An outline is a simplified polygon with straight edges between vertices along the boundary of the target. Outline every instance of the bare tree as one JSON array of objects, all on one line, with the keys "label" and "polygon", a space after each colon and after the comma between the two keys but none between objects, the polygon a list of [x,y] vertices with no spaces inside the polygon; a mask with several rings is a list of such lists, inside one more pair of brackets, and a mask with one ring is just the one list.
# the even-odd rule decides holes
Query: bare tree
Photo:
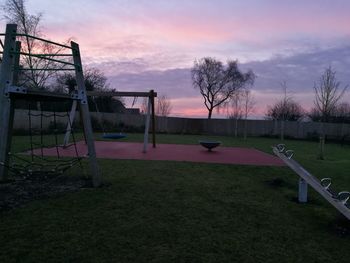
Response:
[{"label": "bare tree", "polygon": [[[91,91],[95,90],[98,91],[105,91],[109,90],[109,84],[107,81],[107,77],[99,70],[95,68],[86,68],[84,71],[84,83],[86,87],[86,90]],[[56,77],[56,86],[59,87],[64,88],[66,92],[70,93],[70,92],[74,91],[76,84],[75,74],[71,73],[64,73],[62,74],[57,74]]]},{"label": "bare tree", "polygon": [[336,72],[332,70],[331,66],[326,69],[324,73],[320,78],[319,82],[314,85],[315,96],[315,100],[314,102],[316,111],[318,111],[320,115],[323,122],[327,122],[332,114],[332,112],[337,106],[338,102],[341,98],[345,92],[348,87],[340,88],[340,82],[336,78]]},{"label": "bare tree", "polygon": [[[110,85],[107,81],[107,77],[99,70],[95,68],[88,68],[84,70],[84,83],[87,91],[113,92],[117,90],[111,89]],[[101,96],[103,97],[96,96],[96,98],[88,98],[89,107],[93,111],[98,110],[102,112],[122,112],[125,104],[121,97],[115,97]],[[62,74],[57,74],[54,86],[55,86],[54,90],[58,92],[66,93],[70,93],[74,91],[76,87],[76,81],[75,74],[69,73],[64,73]]]},{"label": "bare tree", "polygon": [[163,95],[157,98],[157,100],[156,115],[165,117],[170,115],[172,108],[171,101],[164,95]]},{"label": "bare tree", "polygon": [[[315,115],[319,115],[322,122],[327,122],[331,121],[331,117],[338,105],[339,100],[341,99],[345,92],[348,87],[340,88],[340,82],[336,78],[336,72],[332,70],[331,66],[329,66],[320,78],[318,83],[315,83],[314,87],[315,95],[313,114]],[[320,137],[320,148],[319,159],[323,160],[324,158],[325,137],[325,133],[323,123],[322,125],[322,133]]]},{"label": "bare tree", "polygon": [[[30,70],[20,71],[20,85],[24,85],[31,88],[36,88],[40,89],[44,88],[48,80],[56,74],[55,69],[59,69],[65,67],[65,65],[57,63],[51,60],[48,60],[42,57],[36,57],[30,56],[35,53],[48,54],[56,54],[62,51],[63,47],[57,47],[45,42],[40,41],[28,36],[43,37],[40,31],[40,22],[42,17],[41,13],[34,15],[28,13],[25,4],[25,0],[7,0],[2,7],[3,11],[3,17],[9,22],[17,24],[17,32],[25,35],[17,37],[21,42],[21,52],[27,55],[22,55],[20,63],[23,68],[26,68]],[[46,56],[46,58],[53,58],[53,56]]]},{"label": "bare tree", "polygon": [[304,111],[300,104],[294,101],[294,100],[290,94],[289,95],[287,89],[287,85],[285,81],[284,80],[280,85],[281,85],[283,91],[283,95],[282,99],[277,102],[273,105],[268,107],[266,116],[270,119],[280,121],[280,139],[282,140],[284,139],[285,121],[295,121],[299,119],[300,117],[304,115]]},{"label": "bare tree", "polygon": [[345,122],[349,122],[350,120],[350,104],[346,102],[341,102],[343,103],[339,103],[334,111],[333,115],[336,122],[340,122],[344,123]]},{"label": "bare tree", "polygon": [[144,97],[141,104],[140,109],[141,113],[146,115],[148,111],[148,98]]},{"label": "bare tree", "polygon": [[248,71],[247,73],[242,73],[238,68],[237,61],[228,61],[225,67],[222,62],[210,57],[206,57],[194,62],[194,65],[191,71],[193,84],[194,88],[199,90],[204,99],[204,103],[208,111],[208,119],[211,119],[213,109],[224,103],[231,98],[237,92],[249,83],[253,83],[255,77],[252,71]]},{"label": "bare tree", "polygon": [[226,106],[227,116],[230,119],[241,119],[243,116],[243,108],[242,101],[243,91],[237,91],[232,97],[229,102],[224,106]]},{"label": "bare tree", "polygon": [[[328,117],[328,122],[339,123],[350,123],[350,104],[346,102],[341,102],[343,103],[338,103],[336,107],[333,109]],[[323,119],[321,113],[318,109],[314,107],[314,108],[311,109],[309,113],[309,117],[314,121],[318,121],[319,122],[323,121]]]},{"label": "bare tree", "polygon": [[304,111],[300,104],[291,99],[287,103],[283,103],[283,101],[279,101],[273,105],[272,106],[268,106],[268,109],[266,115],[268,119],[277,120],[282,120],[295,121],[302,117],[304,113]]},{"label": "bare tree", "polygon": [[238,135],[238,120],[242,119],[243,115],[242,95],[243,95],[241,90],[239,91],[238,91],[232,96],[230,100],[226,105],[228,118],[231,119],[233,119],[235,123],[234,132],[235,137],[239,136]]},{"label": "bare tree", "polygon": [[247,138],[247,121],[249,114],[251,114],[254,110],[254,109],[256,102],[251,92],[251,90],[247,89],[245,89],[242,93],[243,110],[244,118],[244,140],[248,139]]},{"label": "bare tree", "polygon": [[268,116],[272,119],[281,121],[280,122],[280,139],[284,141],[285,125],[285,121],[295,121],[299,119],[303,114],[304,110],[302,108],[299,103],[295,102],[291,96],[287,91],[287,86],[286,81],[282,81],[280,85],[281,85],[283,92],[283,96],[281,100],[271,107],[271,106],[268,107],[268,111],[267,116]]}]

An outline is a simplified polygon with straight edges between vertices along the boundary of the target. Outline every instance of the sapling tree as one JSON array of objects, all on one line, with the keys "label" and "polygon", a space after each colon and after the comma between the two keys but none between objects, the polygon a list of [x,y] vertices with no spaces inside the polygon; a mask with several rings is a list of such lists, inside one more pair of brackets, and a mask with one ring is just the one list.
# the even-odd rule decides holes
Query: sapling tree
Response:
[{"label": "sapling tree", "polygon": [[[314,84],[315,98],[314,103],[315,107],[315,111],[319,113],[322,122],[326,122],[330,121],[331,116],[337,107],[339,101],[343,96],[348,86],[341,88],[340,85],[341,84],[336,78],[336,72],[332,70],[331,66],[327,67],[323,74],[320,78],[318,82]],[[320,139],[320,151],[319,158],[324,160],[324,154],[325,134],[323,124],[322,125],[322,133]]]},{"label": "sapling tree", "polygon": [[315,100],[314,99],[315,110],[320,114],[322,122],[328,122],[331,116],[333,111],[337,108],[339,100],[341,99],[347,89],[347,85],[342,88],[340,86],[341,83],[336,79],[336,72],[331,69],[333,68],[328,67],[320,78],[318,82],[314,84]]},{"label": "sapling tree", "polygon": [[242,93],[242,101],[244,120],[244,140],[248,139],[247,138],[247,121],[248,117],[254,110],[254,109],[256,102],[252,93],[250,89],[245,89]]},{"label": "sapling tree", "polygon": [[162,95],[157,98],[156,111],[156,115],[166,117],[170,115],[172,108],[171,102],[167,97],[166,95]]}]

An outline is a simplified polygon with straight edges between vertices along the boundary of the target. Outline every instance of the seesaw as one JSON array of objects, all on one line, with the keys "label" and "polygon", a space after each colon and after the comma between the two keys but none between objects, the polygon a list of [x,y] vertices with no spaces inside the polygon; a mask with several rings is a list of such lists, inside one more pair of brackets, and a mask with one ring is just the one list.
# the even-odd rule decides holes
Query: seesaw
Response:
[{"label": "seesaw", "polygon": [[338,193],[331,189],[331,178],[324,178],[320,180],[315,177],[302,167],[299,163],[292,159],[293,155],[293,150],[286,150],[285,145],[281,144],[273,147],[273,152],[283,161],[296,173],[300,176],[299,182],[298,199],[300,203],[307,203],[307,190],[309,185],[322,196],[332,205],[348,219],[350,220],[350,202],[348,202],[350,197],[350,192],[346,191],[342,191]]}]

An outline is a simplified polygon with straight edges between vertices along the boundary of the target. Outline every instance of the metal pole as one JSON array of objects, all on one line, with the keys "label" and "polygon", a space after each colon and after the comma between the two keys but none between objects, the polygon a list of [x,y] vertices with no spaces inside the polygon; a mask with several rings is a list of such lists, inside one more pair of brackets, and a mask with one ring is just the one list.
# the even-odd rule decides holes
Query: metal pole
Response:
[{"label": "metal pole", "polygon": [[304,179],[300,178],[299,179],[299,184],[298,195],[298,199],[299,203],[305,203],[307,202],[308,186],[307,182]]}]

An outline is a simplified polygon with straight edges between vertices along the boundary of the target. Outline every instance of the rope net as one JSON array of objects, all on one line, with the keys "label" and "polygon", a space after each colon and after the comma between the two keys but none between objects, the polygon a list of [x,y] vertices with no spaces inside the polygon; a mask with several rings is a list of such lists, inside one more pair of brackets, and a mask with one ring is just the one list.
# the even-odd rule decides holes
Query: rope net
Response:
[{"label": "rope net", "polygon": [[[43,102],[39,102],[38,106],[39,110],[34,110],[33,105],[29,101],[28,106],[28,140],[25,151],[18,153],[8,152],[8,165],[5,167],[16,176],[23,178],[27,178],[33,176],[41,176],[60,175],[64,173],[73,166],[78,165],[83,169],[82,158],[79,154],[76,143],[76,139],[74,125],[71,119],[68,110],[64,112],[56,112],[55,107],[58,102],[50,102],[51,111],[43,111]],[[63,140],[63,136],[67,129],[70,130],[72,140],[70,144],[66,145],[60,144]],[[73,148],[75,157],[63,157],[61,153],[62,149],[68,149]],[[62,122],[58,122],[58,120],[65,120],[67,125],[62,125]],[[51,154],[47,157],[47,150],[50,149]],[[55,156],[52,156],[52,149],[55,149]],[[48,106],[46,103],[46,109]]]}]

